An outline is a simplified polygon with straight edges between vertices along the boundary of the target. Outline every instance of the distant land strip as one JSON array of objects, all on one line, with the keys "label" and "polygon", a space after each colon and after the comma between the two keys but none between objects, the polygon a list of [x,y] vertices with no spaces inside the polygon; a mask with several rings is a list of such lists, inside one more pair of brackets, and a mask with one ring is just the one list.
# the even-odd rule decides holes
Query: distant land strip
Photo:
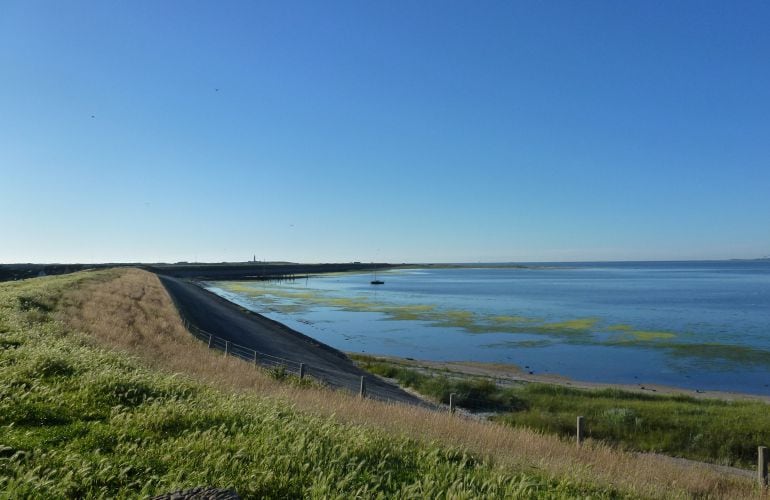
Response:
[{"label": "distant land strip", "polygon": [[325,263],[305,264],[301,263],[248,261],[244,262],[201,263],[178,262],[172,264],[166,263],[107,263],[93,264],[71,263],[52,263],[46,264],[34,263],[0,264],[0,281],[10,281],[44,276],[65,274],[90,269],[100,269],[118,267],[134,267],[144,269],[159,275],[198,280],[254,280],[277,279],[318,274],[345,272],[366,272],[376,270],[401,269],[418,269],[475,268],[480,267],[492,269],[505,268],[547,268],[547,265],[528,265],[512,263],[417,263],[406,264],[348,262],[350,263]]}]

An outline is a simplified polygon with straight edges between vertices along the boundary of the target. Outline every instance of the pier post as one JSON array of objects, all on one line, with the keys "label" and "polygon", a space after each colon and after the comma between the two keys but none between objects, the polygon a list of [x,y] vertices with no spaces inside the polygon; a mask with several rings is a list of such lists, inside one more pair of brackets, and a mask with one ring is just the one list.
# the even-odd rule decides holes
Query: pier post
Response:
[{"label": "pier post", "polygon": [[576,440],[577,446],[581,446],[584,439],[584,416],[578,416],[576,424]]},{"label": "pier post", "polygon": [[449,410],[451,414],[454,414],[455,412],[455,408],[454,403],[455,393],[450,393],[449,398]]},{"label": "pier post", "polygon": [[768,448],[764,446],[759,446],[758,449],[757,476],[757,478],[761,486],[768,486]]},{"label": "pier post", "polygon": [[360,385],[359,396],[363,399],[366,395],[366,388],[365,377],[361,375],[360,380]]},{"label": "pier post", "polygon": [[299,366],[299,376],[300,380],[304,379],[305,371],[305,365],[304,363],[300,363]]}]

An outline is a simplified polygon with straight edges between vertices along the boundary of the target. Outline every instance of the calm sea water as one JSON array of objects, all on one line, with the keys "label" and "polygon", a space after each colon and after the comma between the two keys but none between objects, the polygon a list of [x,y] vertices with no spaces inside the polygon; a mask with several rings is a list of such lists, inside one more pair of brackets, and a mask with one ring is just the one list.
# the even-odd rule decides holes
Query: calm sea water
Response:
[{"label": "calm sea water", "polygon": [[248,282],[212,282],[208,288],[237,303],[286,324],[325,343],[346,351],[434,360],[460,360],[517,364],[529,371],[562,375],[582,381],[636,384],[661,384],[695,389],[734,391],[770,395],[770,261],[547,264],[524,269],[500,268],[394,270],[379,275],[386,283],[381,286],[370,286],[372,274],[347,274],[313,277],[301,281],[278,283]]}]

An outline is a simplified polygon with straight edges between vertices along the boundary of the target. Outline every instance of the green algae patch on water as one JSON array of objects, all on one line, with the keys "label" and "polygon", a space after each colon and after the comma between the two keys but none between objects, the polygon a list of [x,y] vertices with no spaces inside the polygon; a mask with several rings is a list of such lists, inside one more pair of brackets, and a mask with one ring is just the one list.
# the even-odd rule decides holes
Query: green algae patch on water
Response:
[{"label": "green algae patch on water", "polygon": [[636,329],[630,325],[624,324],[615,324],[605,328],[606,331],[617,334],[616,338],[611,338],[610,343],[632,343],[637,341],[642,342],[655,342],[675,338],[677,334],[669,331],[647,330],[640,330]]},{"label": "green algae patch on water", "polygon": [[281,290],[280,292],[272,291],[274,294],[297,300],[314,301],[319,298],[319,293],[314,291],[293,291],[295,290],[287,291]]},{"label": "green algae patch on water", "polygon": [[214,282],[213,285],[226,291],[246,296],[261,301],[280,299],[284,299],[314,303],[319,303],[323,301],[323,292],[307,289],[299,290],[278,285],[255,285],[254,282]]},{"label": "green algae patch on water", "polygon": [[323,306],[336,308],[348,311],[359,312],[371,312],[377,308],[376,304],[372,303],[367,297],[328,297],[318,296],[316,302]]},{"label": "green algae patch on water", "polygon": [[234,293],[247,294],[251,294],[257,291],[254,287],[248,286],[248,282],[214,282],[210,284]]},{"label": "green algae patch on water", "polygon": [[676,337],[676,334],[670,332],[658,331],[647,331],[633,330],[628,333],[631,335],[637,340],[644,341],[654,341],[659,340],[670,339]]},{"label": "green algae patch on water", "polygon": [[538,328],[544,331],[566,332],[573,331],[587,331],[593,329],[600,319],[596,318],[579,318],[560,322],[546,323],[542,324]]},{"label": "green algae patch on water", "polygon": [[449,320],[450,322],[464,324],[472,324],[474,320],[474,313],[470,311],[464,310],[449,310],[443,312],[443,316]]},{"label": "green algae patch on water", "polygon": [[[260,302],[270,301],[272,309],[280,312],[290,313],[301,312],[312,306],[332,308],[350,312],[383,313],[388,320],[401,320],[422,321],[444,325],[458,323],[468,324],[468,320],[463,316],[472,313],[468,311],[454,311],[449,313],[447,318],[444,312],[438,311],[436,306],[431,304],[415,304],[395,305],[380,301],[375,301],[366,296],[359,295],[348,297],[333,296],[330,292],[314,289],[306,289],[298,290],[278,284],[265,284],[257,287],[250,283],[216,283],[219,288],[235,293],[246,295]],[[292,300],[291,304],[285,304],[273,305],[277,299]]]},{"label": "green algae patch on water", "polygon": [[263,286],[256,286],[251,282],[212,282],[205,284],[219,288],[228,292],[255,298],[271,295],[276,295],[279,293],[271,287],[270,289]]},{"label": "green algae patch on water", "polygon": [[422,304],[422,305],[383,306],[380,312],[389,315],[388,319],[397,320],[427,321],[434,317],[435,305]]},{"label": "green algae patch on water", "polygon": [[478,321],[477,316],[474,312],[465,310],[442,310],[437,312],[433,321],[434,326],[463,329],[470,333],[484,333],[490,331],[485,325]]},{"label": "green algae patch on water", "polygon": [[513,315],[499,315],[490,317],[490,321],[495,324],[502,325],[511,324],[516,325],[538,323],[540,320],[523,316]]}]

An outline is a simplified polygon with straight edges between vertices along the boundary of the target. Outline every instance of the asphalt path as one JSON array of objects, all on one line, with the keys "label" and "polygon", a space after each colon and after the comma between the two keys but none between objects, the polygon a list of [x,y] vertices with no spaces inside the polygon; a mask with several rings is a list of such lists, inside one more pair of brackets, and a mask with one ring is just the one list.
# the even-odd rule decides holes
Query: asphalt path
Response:
[{"label": "asphalt path", "polygon": [[360,369],[342,352],[309,337],[280,323],[245,309],[193,283],[169,276],[159,275],[160,279],[183,317],[195,327],[234,343],[266,354],[304,363],[307,374],[333,387],[346,389],[358,394],[361,376],[365,376],[367,397],[422,406],[428,406],[425,402],[394,385]]}]

